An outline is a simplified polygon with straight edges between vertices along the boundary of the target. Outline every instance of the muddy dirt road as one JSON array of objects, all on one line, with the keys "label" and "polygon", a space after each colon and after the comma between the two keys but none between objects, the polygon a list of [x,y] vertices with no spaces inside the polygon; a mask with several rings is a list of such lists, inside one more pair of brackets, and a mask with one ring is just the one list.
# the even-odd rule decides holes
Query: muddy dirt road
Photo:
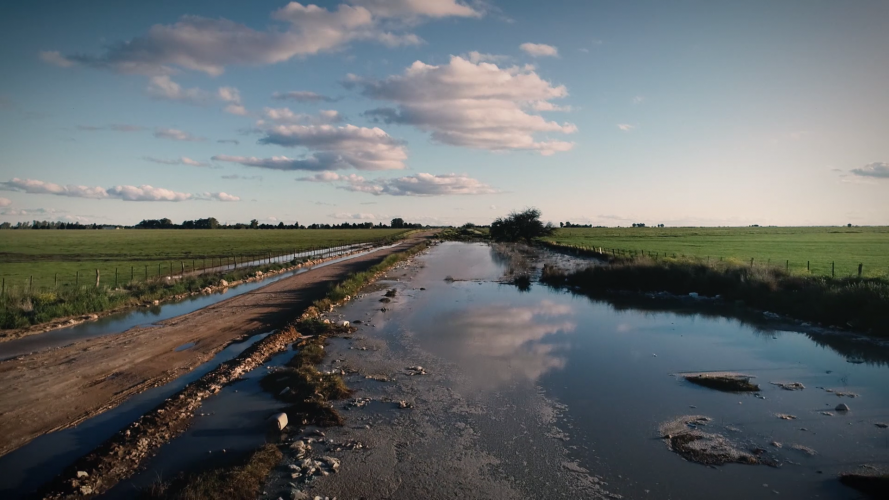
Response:
[{"label": "muddy dirt road", "polygon": [[[395,246],[342,262],[335,263],[278,281],[260,289],[163,322],[155,326],[135,328],[122,333],[85,340],[64,347],[0,362],[0,455],[4,455],[43,434],[73,425],[119,404],[131,396],[185,374],[210,359],[226,345],[235,339],[279,328],[325,294],[328,288],[351,273],[364,270],[380,262],[387,256],[413,246],[430,234],[421,233]],[[176,348],[192,342],[194,346],[176,352]]]}]

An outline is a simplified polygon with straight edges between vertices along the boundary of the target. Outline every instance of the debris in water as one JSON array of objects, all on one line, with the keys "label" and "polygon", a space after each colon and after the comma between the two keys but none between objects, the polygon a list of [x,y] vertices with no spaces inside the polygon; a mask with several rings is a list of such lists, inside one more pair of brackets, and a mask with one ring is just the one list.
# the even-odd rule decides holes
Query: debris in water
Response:
[{"label": "debris in water", "polygon": [[686,380],[697,385],[726,392],[756,392],[760,390],[759,386],[750,382],[751,376],[738,373],[728,372],[701,372],[699,373],[689,373],[680,375]]},{"label": "debris in water", "polygon": [[771,382],[772,385],[775,385],[785,390],[791,391],[802,390],[806,388],[802,383],[796,382]]},{"label": "debris in water", "polygon": [[687,415],[661,424],[659,430],[669,449],[675,452],[687,460],[706,465],[720,465],[728,463],[755,464],[762,463],[754,454],[739,449],[725,437],[718,434],[705,432],[700,429],[706,426],[712,419],[706,416],[694,415]]}]

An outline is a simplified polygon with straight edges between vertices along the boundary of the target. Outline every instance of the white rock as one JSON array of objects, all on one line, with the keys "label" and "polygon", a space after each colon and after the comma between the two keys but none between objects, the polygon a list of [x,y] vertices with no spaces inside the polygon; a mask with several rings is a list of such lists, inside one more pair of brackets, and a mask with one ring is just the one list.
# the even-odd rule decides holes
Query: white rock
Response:
[{"label": "white rock", "polygon": [[271,417],[270,420],[274,422],[279,430],[283,430],[287,426],[288,422],[288,418],[286,413],[280,413]]},{"label": "white rock", "polygon": [[89,474],[85,471],[77,471],[77,478],[82,478],[89,477]]},{"label": "white rock", "polygon": [[844,403],[838,404],[835,408],[836,411],[840,411],[845,412],[850,410],[849,406]]}]

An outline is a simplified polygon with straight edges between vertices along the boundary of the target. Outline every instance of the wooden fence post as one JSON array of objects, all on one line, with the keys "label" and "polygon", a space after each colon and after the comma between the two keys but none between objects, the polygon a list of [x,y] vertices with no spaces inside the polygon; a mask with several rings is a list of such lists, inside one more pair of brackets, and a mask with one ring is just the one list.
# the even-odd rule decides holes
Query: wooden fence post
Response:
[{"label": "wooden fence post", "polygon": [[751,258],[750,265],[752,268],[754,264],[754,258]]},{"label": "wooden fence post", "polygon": [[858,266],[858,277],[861,278],[862,274],[863,265],[861,262]]},{"label": "wooden fence post", "polygon": [[807,272],[810,272],[810,261],[807,261]]},{"label": "wooden fence post", "polygon": [[28,293],[30,294],[32,293],[33,283],[33,276],[32,274],[29,278],[29,288]]},{"label": "wooden fence post", "polygon": [[832,277],[835,277],[835,262],[832,262],[831,269],[832,267]]},{"label": "wooden fence post", "polygon": [[98,269],[96,269],[96,287],[97,289],[100,285],[100,270]]},{"label": "wooden fence post", "polygon": [[55,273],[54,276],[54,288],[57,288],[58,286],[58,273]]},{"label": "wooden fence post", "polygon": [[131,266],[131,282],[135,281],[134,280],[134,266]]},{"label": "wooden fence post", "polygon": [[786,262],[786,271],[789,272],[789,258]]}]

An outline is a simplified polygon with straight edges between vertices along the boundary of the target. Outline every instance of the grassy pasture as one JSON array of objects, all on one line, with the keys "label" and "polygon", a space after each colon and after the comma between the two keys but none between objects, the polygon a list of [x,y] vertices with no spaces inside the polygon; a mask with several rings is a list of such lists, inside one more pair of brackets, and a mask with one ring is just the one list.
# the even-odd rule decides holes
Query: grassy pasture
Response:
[{"label": "grassy pasture", "polygon": [[889,277],[889,227],[758,227],[740,227],[736,228],[572,228],[560,229],[546,240],[557,244],[622,250],[672,256],[684,256],[718,260],[722,258],[748,263],[753,257],[755,264],[769,264],[783,268],[789,260],[791,274],[805,274],[808,261],[813,275],[831,275],[831,262],[835,262],[836,277],[857,275],[858,265],[863,263],[863,275],[870,277]]},{"label": "grassy pasture", "polygon": [[274,256],[292,252],[392,238],[406,231],[402,229],[269,230],[8,230],[0,231],[0,277],[5,278],[7,288],[27,289],[29,278],[33,276],[35,290],[53,287],[57,273],[60,287],[74,285],[76,271],[80,273],[80,285],[94,285],[96,268],[100,270],[102,285],[113,285],[116,268],[121,284],[131,281],[131,268],[136,281],[144,280],[147,266],[149,279],[157,276],[159,263],[163,275],[169,273],[171,261],[174,273],[178,273],[183,263],[187,271],[210,264],[216,259],[260,257],[270,253]]}]

